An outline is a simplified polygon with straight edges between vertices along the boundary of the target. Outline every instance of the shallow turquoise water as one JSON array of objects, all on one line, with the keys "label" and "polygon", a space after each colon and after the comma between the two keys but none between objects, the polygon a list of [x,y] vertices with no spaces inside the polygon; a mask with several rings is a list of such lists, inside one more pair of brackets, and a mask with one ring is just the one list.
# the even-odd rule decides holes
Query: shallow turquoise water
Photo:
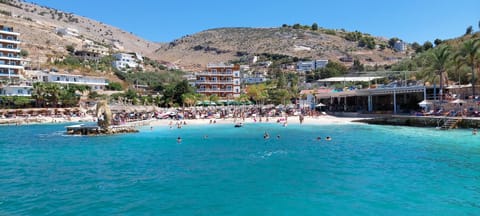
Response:
[{"label": "shallow turquoise water", "polygon": [[[165,127],[145,128],[138,134],[92,137],[73,137],[63,135],[64,125],[0,126],[0,215],[244,215],[480,215],[480,136],[472,136],[469,130],[439,131],[433,129],[398,127],[387,127],[355,124],[328,126],[289,125],[285,128],[275,124],[248,124],[242,128],[235,128],[231,125],[188,126],[182,129],[169,129]],[[333,136],[333,141],[316,141],[316,136]],[[263,140],[263,131],[268,131],[272,137],[268,140]],[[178,135],[184,139],[179,145],[176,141]]]}]

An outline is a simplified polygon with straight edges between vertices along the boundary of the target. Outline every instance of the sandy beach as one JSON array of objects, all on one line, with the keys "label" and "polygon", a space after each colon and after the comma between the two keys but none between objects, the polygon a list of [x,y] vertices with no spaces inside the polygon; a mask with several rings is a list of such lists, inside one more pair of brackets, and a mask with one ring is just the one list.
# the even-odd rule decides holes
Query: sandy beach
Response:
[{"label": "sandy beach", "polygon": [[[84,117],[56,117],[46,116],[26,117],[4,118],[0,118],[0,125],[14,125],[56,123],[79,122],[93,122],[97,119],[92,116],[88,115]],[[262,118],[261,122],[259,118],[254,119],[250,117],[244,120],[237,118],[236,120],[232,118],[220,119],[190,119],[180,120],[182,123],[185,122],[189,125],[198,125],[221,124],[234,124],[240,122],[248,124],[255,123],[267,123],[266,118]],[[362,119],[360,118],[350,118],[338,117],[326,115],[311,117],[306,115],[304,118],[303,124],[325,125],[328,124],[343,124],[350,123],[355,120]],[[150,126],[168,126],[170,123],[174,124],[178,122],[177,120],[167,119],[155,119],[153,120],[148,120]],[[291,116],[287,118],[287,124],[300,124],[299,116]],[[269,117],[268,122],[273,123],[279,122],[284,124],[285,118],[283,117]]]},{"label": "sandy beach", "polygon": [[[267,123],[266,118],[262,118],[261,122],[257,117],[256,122],[254,118],[245,118],[245,121],[237,118],[236,121],[232,118],[220,119],[193,119],[179,120],[183,123],[184,121],[188,125],[198,125],[221,124],[233,124],[241,122],[247,124],[275,123],[279,121],[282,123],[286,122],[284,117],[269,117],[269,121]],[[327,115],[321,115],[323,116],[309,117],[305,116],[303,124],[317,125],[340,124],[346,124],[362,118],[350,118],[338,117]],[[171,122],[174,126],[179,121],[167,119],[161,120],[155,120],[150,123],[150,126],[168,126]],[[300,124],[299,116],[290,116],[287,120],[287,124]]]}]

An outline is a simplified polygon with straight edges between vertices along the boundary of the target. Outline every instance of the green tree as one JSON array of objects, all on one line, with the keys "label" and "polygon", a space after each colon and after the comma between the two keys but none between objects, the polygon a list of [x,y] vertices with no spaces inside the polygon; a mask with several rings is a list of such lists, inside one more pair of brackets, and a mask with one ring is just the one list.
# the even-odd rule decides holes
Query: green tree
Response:
[{"label": "green tree", "polygon": [[187,105],[189,107],[195,105],[197,101],[197,95],[193,93],[186,93],[182,95],[182,100],[183,104]]},{"label": "green tree", "polygon": [[293,29],[300,29],[301,28],[301,24],[297,23],[293,25]]},{"label": "green tree", "polygon": [[45,107],[45,99],[46,101],[45,95],[46,91],[46,87],[45,83],[41,82],[37,82],[33,84],[33,89],[32,96],[35,100],[36,107]]},{"label": "green tree", "polygon": [[75,46],[73,45],[68,45],[67,44],[66,49],[69,53],[74,53],[75,51]]},{"label": "green tree", "polygon": [[311,30],[316,31],[318,30],[318,24],[317,23],[313,23],[311,27]]},{"label": "green tree", "polygon": [[427,42],[424,42],[423,47],[423,51],[426,51],[432,48],[433,48],[433,44],[429,41],[425,41]]},{"label": "green tree", "polygon": [[467,27],[465,35],[469,35],[473,33],[473,28],[474,27],[470,26],[468,27]]},{"label": "green tree", "polygon": [[416,53],[420,53],[423,52],[423,48],[419,43],[415,42],[411,44],[411,46],[413,50],[415,50]]},{"label": "green tree", "polygon": [[478,61],[478,59],[480,56],[480,39],[472,39],[465,41],[462,45],[460,49],[460,55],[464,56],[465,63],[471,67],[471,77],[472,91],[472,95],[475,96],[476,95],[475,88],[476,81],[475,76],[475,69],[477,65]]},{"label": "green tree", "polygon": [[18,54],[22,57],[28,57],[29,53],[27,50],[21,49],[20,53]]},{"label": "green tree", "polygon": [[120,91],[123,89],[121,84],[117,82],[110,82],[106,87],[107,90]]},{"label": "green tree", "polygon": [[434,50],[434,51],[431,55],[431,61],[432,65],[431,68],[435,73],[435,74],[439,76],[440,80],[440,101],[444,100],[443,99],[443,93],[444,83],[445,81],[443,76],[446,70],[447,64],[449,60],[450,56],[450,48],[447,46],[443,46]]},{"label": "green tree", "polygon": [[442,40],[437,38],[437,39],[434,40],[434,42],[435,46],[439,46],[443,41]]}]

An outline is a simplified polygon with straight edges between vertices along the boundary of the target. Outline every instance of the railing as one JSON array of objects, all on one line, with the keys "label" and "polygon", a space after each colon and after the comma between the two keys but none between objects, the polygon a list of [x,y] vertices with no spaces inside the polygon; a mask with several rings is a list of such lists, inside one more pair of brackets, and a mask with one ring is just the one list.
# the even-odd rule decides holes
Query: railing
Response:
[{"label": "railing", "polygon": [[197,89],[197,92],[232,92],[233,94],[234,90],[235,89],[222,89],[216,88],[218,89]]},{"label": "railing", "polygon": [[234,81],[233,80],[229,81],[209,80],[198,80],[194,83],[199,84],[229,84],[234,85]]},{"label": "railing", "polygon": [[211,72],[208,71],[204,72],[198,72],[195,74],[200,75],[211,75],[226,76],[232,76],[235,74],[232,72]]}]

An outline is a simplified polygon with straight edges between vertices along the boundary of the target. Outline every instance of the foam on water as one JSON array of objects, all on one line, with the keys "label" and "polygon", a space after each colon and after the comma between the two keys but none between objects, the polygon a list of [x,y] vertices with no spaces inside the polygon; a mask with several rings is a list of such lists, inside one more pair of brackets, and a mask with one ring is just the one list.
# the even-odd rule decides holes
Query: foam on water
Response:
[{"label": "foam on water", "polygon": [[[167,127],[143,128],[140,133],[110,136],[80,137],[64,136],[64,125],[1,126],[0,143],[0,215],[82,214],[87,215],[137,214],[172,215],[424,215],[480,215],[480,147],[479,136],[472,136],[469,130],[441,131],[429,128],[387,127],[356,124],[336,125],[290,125],[286,128],[274,123],[264,124],[247,124],[241,128],[235,128],[231,125],[189,125],[181,129],[171,129]],[[264,132],[270,133],[270,139],[263,139]],[[333,141],[325,141],[325,136],[331,136]],[[175,142],[178,136],[182,137],[182,143]]]}]

